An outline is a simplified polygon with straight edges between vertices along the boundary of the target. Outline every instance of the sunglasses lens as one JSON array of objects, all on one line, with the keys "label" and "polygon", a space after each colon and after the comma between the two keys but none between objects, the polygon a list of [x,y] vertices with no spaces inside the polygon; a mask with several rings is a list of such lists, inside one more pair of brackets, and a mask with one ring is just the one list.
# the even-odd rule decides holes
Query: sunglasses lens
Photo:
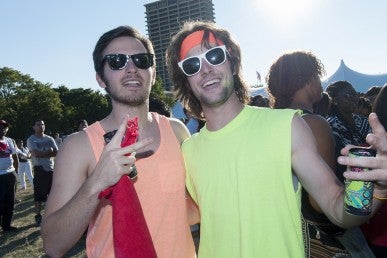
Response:
[{"label": "sunglasses lens", "polygon": [[126,65],[128,61],[128,57],[126,55],[122,54],[115,54],[113,55],[109,55],[107,59],[109,65],[112,70],[118,70],[123,69]]},{"label": "sunglasses lens", "polygon": [[143,53],[141,54],[136,54],[131,56],[132,59],[134,63],[138,68],[143,69],[147,69],[153,65],[153,59],[151,54]]},{"label": "sunglasses lens", "polygon": [[137,68],[142,69],[147,69],[153,65],[153,55],[151,54],[146,53],[142,53],[140,54],[130,55],[120,54],[116,54],[106,55],[104,59],[105,61],[106,59],[109,65],[112,70],[120,70],[125,68],[129,60],[129,58],[132,58],[133,62]]},{"label": "sunglasses lens", "polygon": [[222,64],[225,60],[225,54],[224,50],[218,47],[218,48],[211,49],[211,50],[206,53],[205,57],[208,62],[213,65],[218,65]]},{"label": "sunglasses lens", "polygon": [[182,64],[182,68],[187,75],[192,75],[198,72],[200,68],[200,59],[197,57],[191,57],[193,58],[186,59]]}]

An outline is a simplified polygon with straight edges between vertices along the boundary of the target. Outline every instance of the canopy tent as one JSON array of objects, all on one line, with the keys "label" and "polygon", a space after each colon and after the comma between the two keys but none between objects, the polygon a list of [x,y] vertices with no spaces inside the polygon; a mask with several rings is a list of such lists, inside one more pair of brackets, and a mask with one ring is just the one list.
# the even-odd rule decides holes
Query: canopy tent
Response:
[{"label": "canopy tent", "polygon": [[351,69],[346,66],[342,59],[340,65],[336,72],[324,81],[322,83],[324,90],[331,83],[336,81],[343,80],[350,82],[353,86],[357,92],[364,93],[372,86],[382,86],[387,83],[387,74],[371,75],[360,73],[355,71]]}]

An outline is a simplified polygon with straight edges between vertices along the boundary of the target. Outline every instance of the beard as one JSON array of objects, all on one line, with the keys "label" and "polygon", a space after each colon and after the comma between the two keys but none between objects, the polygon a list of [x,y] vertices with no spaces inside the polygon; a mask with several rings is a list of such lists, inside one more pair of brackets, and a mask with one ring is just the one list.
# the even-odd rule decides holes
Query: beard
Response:
[{"label": "beard", "polygon": [[234,91],[234,88],[232,87],[224,87],[221,92],[218,96],[212,97],[208,96],[204,94],[200,94],[197,96],[196,96],[199,101],[201,104],[202,105],[209,107],[215,107],[220,106],[226,102],[230,97]]},{"label": "beard", "polygon": [[111,88],[110,85],[106,84],[106,88],[105,89],[109,96],[110,96],[111,100],[117,102],[117,103],[130,106],[135,107],[143,105],[145,103],[149,96],[143,95],[132,96],[128,96],[128,94],[120,94],[120,92],[116,90]]}]

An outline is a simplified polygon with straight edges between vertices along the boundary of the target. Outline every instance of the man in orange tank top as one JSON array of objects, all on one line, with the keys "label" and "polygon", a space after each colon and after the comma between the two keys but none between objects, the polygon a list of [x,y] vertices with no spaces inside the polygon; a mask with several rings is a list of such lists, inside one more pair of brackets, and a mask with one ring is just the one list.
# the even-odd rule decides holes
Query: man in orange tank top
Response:
[{"label": "man in orange tank top", "polygon": [[[198,220],[192,215],[195,210],[186,194],[185,187],[185,172],[180,147],[183,140],[189,137],[189,133],[185,126],[178,119],[172,119],[149,112],[149,95],[156,78],[153,46],[149,40],[132,27],[120,26],[103,34],[96,45],[93,54],[97,82],[109,94],[112,104],[112,112],[105,118],[94,123],[84,130],[68,136],[62,145],[56,160],[52,189],[46,205],[46,212],[42,224],[42,235],[46,252],[53,257],[63,256],[80,238],[88,227],[88,233],[86,243],[88,257],[115,257],[112,227],[112,205],[108,200],[97,198],[101,191],[116,184],[123,175],[129,175],[135,167],[138,172],[137,178],[133,181],[136,192],[158,257],[196,257],[189,226]],[[129,118],[138,118],[138,142],[121,149],[120,144]],[[105,144],[103,135],[114,130],[118,130],[110,142]]]}]

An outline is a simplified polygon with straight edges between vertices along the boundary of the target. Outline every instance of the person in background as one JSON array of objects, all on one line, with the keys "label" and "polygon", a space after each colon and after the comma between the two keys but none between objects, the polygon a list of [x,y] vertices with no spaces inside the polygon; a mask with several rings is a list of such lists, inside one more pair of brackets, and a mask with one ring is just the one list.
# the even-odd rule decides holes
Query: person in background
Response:
[{"label": "person in background", "polygon": [[[336,81],[329,85],[326,90],[331,99],[331,109],[327,119],[331,127],[335,141],[335,159],[339,156],[342,148],[349,144],[360,146],[367,146],[366,139],[367,134],[371,133],[371,128],[366,117],[356,114],[358,101],[359,97],[358,94],[353,87],[348,81]],[[341,182],[344,182],[343,172],[346,171],[346,167],[339,164],[337,164],[336,170],[336,174]]]},{"label": "person in background", "polygon": [[54,139],[58,148],[59,148],[63,141],[59,134],[60,133],[55,133],[54,135]]},{"label": "person in background", "polygon": [[15,141],[11,138],[4,136],[8,133],[9,125],[5,120],[0,120],[0,221],[2,229],[4,232],[17,230],[18,228],[11,225],[13,215],[15,199],[15,188],[16,178],[15,174],[18,170],[19,162],[17,155],[17,147]]},{"label": "person in background", "polygon": [[155,112],[161,115],[163,115],[167,117],[170,117],[171,115],[170,110],[168,106],[165,102],[158,98],[154,97],[150,97],[149,100],[149,111],[151,112]]},{"label": "person in background", "polygon": [[80,131],[82,131],[88,127],[88,122],[84,119],[83,119],[79,121],[78,124],[77,130]]},{"label": "person in background", "polygon": [[[67,137],[56,159],[53,187],[46,206],[46,212],[41,231],[45,250],[50,256],[59,257],[64,255],[80,238],[88,226],[86,249],[88,257],[115,257],[112,225],[114,216],[112,205],[108,200],[98,198],[100,192],[117,183],[122,176],[130,174],[135,168],[138,172],[134,185],[158,258],[195,258],[195,251],[189,225],[190,219],[188,210],[191,202],[186,193],[184,181],[185,177],[185,170],[180,148],[180,144],[189,136],[189,132],[180,121],[157,114],[149,112],[149,95],[156,78],[156,71],[153,45],[149,39],[130,26],[120,26],[105,33],[100,37],[94,49],[93,57],[97,83],[107,91],[112,103],[112,111],[107,117],[94,123],[84,130]],[[139,135],[137,142],[124,148],[119,147],[129,118],[138,118]],[[105,146],[104,135],[118,129],[117,133]],[[128,152],[136,155],[126,156]],[[193,221],[199,220],[192,216]]]},{"label": "person in background", "polygon": [[[187,172],[186,181],[187,189],[199,207],[201,222],[199,257],[304,257],[304,249],[301,225],[300,198],[300,182],[317,202],[319,206],[334,223],[342,227],[350,227],[360,224],[366,219],[361,219],[352,224],[343,217],[343,193],[344,187],[320,156],[314,142],[314,137],[308,126],[295,110],[278,110],[248,106],[248,88],[241,75],[241,51],[239,46],[227,30],[217,27],[213,22],[185,22],[180,31],[173,36],[166,54],[169,75],[178,98],[195,117],[206,119],[206,126],[183,143],[182,148]],[[375,191],[382,197],[387,196],[384,187]],[[381,204],[375,201],[375,209]]]},{"label": "person in background", "polygon": [[358,103],[358,107],[356,113],[365,117],[368,117],[369,115],[372,111],[372,107],[371,103],[369,99],[363,96],[360,96],[359,99]]},{"label": "person in background", "polygon": [[364,95],[364,97],[366,97],[370,102],[370,103],[372,107],[375,100],[376,96],[377,96],[381,89],[381,86],[373,86],[369,88]]},{"label": "person in background", "polygon": [[266,99],[268,98],[261,96],[263,95],[257,95],[252,97],[251,98],[249,104],[249,105],[253,106],[262,107],[270,107],[269,100],[270,99]]},{"label": "person in background", "polygon": [[325,92],[322,92],[322,96],[321,100],[314,104],[313,105],[313,113],[316,114],[317,114],[325,118],[326,118],[329,112],[331,104],[330,102],[331,102],[329,95]]},{"label": "person in background", "polygon": [[30,182],[31,186],[33,186],[33,182],[32,167],[30,160],[31,158],[31,154],[28,148],[29,147],[24,146],[24,141],[20,139],[16,141],[18,149],[19,165],[18,173],[19,175],[19,179],[21,186],[22,189],[26,190],[27,188],[26,181],[25,177],[27,176],[29,182]]},{"label": "person in background", "polygon": [[[299,51],[282,54],[271,66],[267,78],[267,89],[271,107],[277,109],[289,108],[303,111],[302,117],[311,129],[316,141],[317,148],[320,155],[333,171],[335,169],[334,148],[334,142],[331,129],[326,120],[322,116],[314,114],[314,105],[321,101],[323,91],[320,78],[325,74],[324,66],[318,58],[310,52]],[[321,225],[329,225],[333,232],[342,232],[342,230],[329,221],[329,219],[324,215],[314,199],[302,187],[302,213],[306,229],[304,236],[306,243],[306,257],[326,257],[333,256],[337,254],[349,256],[347,252],[340,242],[336,239],[334,235],[330,236],[324,232],[320,232]]]},{"label": "person in background", "polygon": [[[314,113],[314,108],[317,103],[321,102],[323,91],[320,78],[326,73],[322,63],[316,56],[309,52],[303,51],[297,51],[284,54],[277,59],[272,65],[267,77],[268,91],[272,107],[281,109],[288,108],[302,110],[303,114],[302,117],[310,128],[315,138],[318,151],[320,155],[334,172],[336,168],[335,151],[335,143],[330,125],[325,118],[320,115]],[[360,229],[358,228],[353,228],[347,231],[331,223],[311,196],[302,187],[302,213],[307,232],[303,232],[306,240],[306,255],[312,257],[332,257],[336,256],[345,257],[373,257],[372,251],[369,249]],[[349,241],[348,239],[358,239],[355,243]]]},{"label": "person in background", "polygon": [[[370,221],[362,225],[362,229],[371,249],[372,249],[374,253],[377,258],[383,258],[387,257],[387,202],[385,202],[375,215],[370,220]],[[387,128],[387,83],[381,89],[375,100],[372,108],[372,112],[376,113],[380,122],[384,128]]]},{"label": "person in background", "polygon": [[34,188],[35,216],[35,221],[37,226],[41,226],[40,225],[42,218],[41,212],[43,203],[46,202],[51,189],[53,175],[54,163],[54,157],[56,156],[58,149],[54,139],[50,136],[45,134],[45,124],[43,120],[39,119],[35,121],[33,126],[34,134],[30,136],[27,140],[27,146],[31,153],[31,159],[33,167],[34,175],[34,182],[33,180]]}]

